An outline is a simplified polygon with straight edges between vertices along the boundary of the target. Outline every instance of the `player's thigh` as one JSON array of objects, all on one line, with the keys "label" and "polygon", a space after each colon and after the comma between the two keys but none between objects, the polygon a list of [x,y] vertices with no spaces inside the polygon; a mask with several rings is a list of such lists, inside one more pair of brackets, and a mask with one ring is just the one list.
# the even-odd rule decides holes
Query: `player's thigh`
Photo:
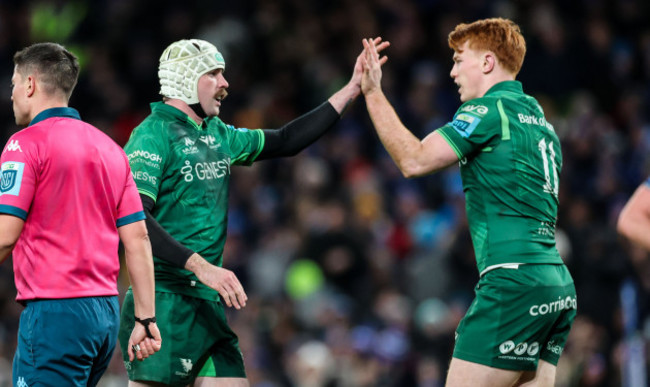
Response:
[{"label": "player's thigh", "polygon": [[247,379],[243,378],[225,378],[203,377],[199,377],[194,381],[193,387],[249,387],[250,385]]},{"label": "player's thigh", "polygon": [[556,374],[556,366],[543,360],[540,360],[536,372],[525,372],[517,382],[516,386],[527,387],[550,387],[554,386]]},{"label": "player's thigh", "polygon": [[522,374],[522,371],[516,371],[500,369],[455,358],[452,358],[449,369],[446,384],[447,387],[488,387],[513,386],[519,379]]}]

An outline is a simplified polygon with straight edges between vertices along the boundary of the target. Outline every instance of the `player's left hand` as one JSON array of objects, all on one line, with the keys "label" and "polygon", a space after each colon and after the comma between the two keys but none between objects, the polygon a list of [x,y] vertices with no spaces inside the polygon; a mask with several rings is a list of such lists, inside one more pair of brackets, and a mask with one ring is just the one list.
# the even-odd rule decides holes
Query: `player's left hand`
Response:
[{"label": "player's left hand", "polygon": [[[361,93],[362,79],[366,65],[367,59],[366,39],[363,40],[364,45],[364,49],[357,57],[353,73],[350,83],[351,84],[358,88],[358,92]],[[382,41],[382,37],[377,37],[373,39],[367,39],[367,41],[371,42],[375,48],[377,53],[381,52],[385,49],[390,46],[390,42],[386,41]],[[379,67],[384,64],[388,59],[387,55],[377,59]]]},{"label": "player's left hand", "polygon": [[361,89],[364,95],[366,95],[375,91],[381,89],[382,72],[381,67],[387,60],[387,56],[380,57],[379,53],[384,49],[381,46],[376,44],[377,37],[376,39],[364,39],[362,42],[364,47],[364,51],[360,56],[360,60],[363,68],[361,82]]}]

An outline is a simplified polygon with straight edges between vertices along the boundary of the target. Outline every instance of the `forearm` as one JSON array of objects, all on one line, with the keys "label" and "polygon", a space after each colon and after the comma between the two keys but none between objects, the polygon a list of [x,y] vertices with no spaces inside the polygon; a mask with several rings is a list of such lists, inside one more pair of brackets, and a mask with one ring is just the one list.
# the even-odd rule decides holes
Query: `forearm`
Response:
[{"label": "forearm", "polygon": [[331,96],[328,101],[337,112],[340,115],[342,115],[351,102],[362,92],[359,86],[352,83],[348,83],[348,84]]},{"label": "forearm", "polygon": [[187,270],[192,272],[196,274],[202,271],[211,264],[198,254],[194,252],[189,258],[186,262],[184,268]]},{"label": "forearm", "polygon": [[147,318],[155,316],[155,288],[154,271],[151,247],[148,236],[144,235],[141,239],[132,241],[128,246],[125,243],[125,251],[127,268],[131,282],[132,289],[134,297],[135,315],[140,318]]},{"label": "forearm", "polygon": [[380,89],[373,92],[365,95],[367,109],[376,131],[382,143],[400,170],[406,177],[410,177],[421,174],[415,172],[420,169],[417,157],[422,151],[422,142],[410,132],[402,123],[394,109]]},{"label": "forearm", "polygon": [[622,235],[634,243],[650,251],[650,187],[645,183],[638,187],[632,196],[628,201],[620,213],[617,223],[617,231]]},{"label": "forearm", "polygon": [[0,214],[0,263],[4,262],[11,253],[20,236],[25,222],[22,219],[12,215],[4,214]]},{"label": "forearm", "polygon": [[177,241],[158,223],[151,213],[155,204],[152,198],[142,194],[140,196],[143,204],[143,208],[146,216],[146,225],[150,239],[153,253],[156,257],[176,266],[181,268],[184,267],[187,260],[194,252]]},{"label": "forearm", "polygon": [[650,227],[647,225],[640,225],[631,225],[630,227],[623,229],[619,228],[619,232],[628,239],[632,242],[643,248],[648,251],[650,251],[650,237],[648,233],[650,232]]},{"label": "forearm", "polygon": [[319,138],[328,130],[336,124],[340,116],[335,109],[330,103],[326,102],[316,108],[292,121],[286,125],[279,129],[271,130],[264,130],[265,140],[264,147],[256,160],[262,160],[271,158],[293,156],[314,142]]}]

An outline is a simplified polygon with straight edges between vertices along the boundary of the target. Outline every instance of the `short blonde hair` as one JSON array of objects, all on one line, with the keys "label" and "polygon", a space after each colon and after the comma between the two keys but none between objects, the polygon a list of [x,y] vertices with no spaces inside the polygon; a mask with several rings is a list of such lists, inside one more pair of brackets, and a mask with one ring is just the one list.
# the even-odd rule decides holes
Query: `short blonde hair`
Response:
[{"label": "short blonde hair", "polygon": [[460,52],[460,47],[469,41],[469,47],[475,50],[484,50],[493,51],[502,67],[514,75],[517,75],[521,68],[526,51],[526,44],[522,34],[518,25],[509,19],[497,18],[491,18],[476,21],[469,24],[462,23],[456,26],[454,30],[449,34],[448,41],[449,47],[455,51]]}]

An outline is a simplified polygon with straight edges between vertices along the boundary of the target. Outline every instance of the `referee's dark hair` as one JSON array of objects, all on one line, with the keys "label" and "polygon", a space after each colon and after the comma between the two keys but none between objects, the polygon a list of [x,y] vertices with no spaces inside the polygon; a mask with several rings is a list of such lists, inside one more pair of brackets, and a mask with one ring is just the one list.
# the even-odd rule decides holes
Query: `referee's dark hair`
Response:
[{"label": "referee's dark hair", "polygon": [[23,77],[36,73],[41,84],[45,92],[50,95],[62,92],[68,101],[77,82],[80,68],[77,57],[60,44],[47,42],[33,44],[17,52],[13,58],[16,69]]}]

